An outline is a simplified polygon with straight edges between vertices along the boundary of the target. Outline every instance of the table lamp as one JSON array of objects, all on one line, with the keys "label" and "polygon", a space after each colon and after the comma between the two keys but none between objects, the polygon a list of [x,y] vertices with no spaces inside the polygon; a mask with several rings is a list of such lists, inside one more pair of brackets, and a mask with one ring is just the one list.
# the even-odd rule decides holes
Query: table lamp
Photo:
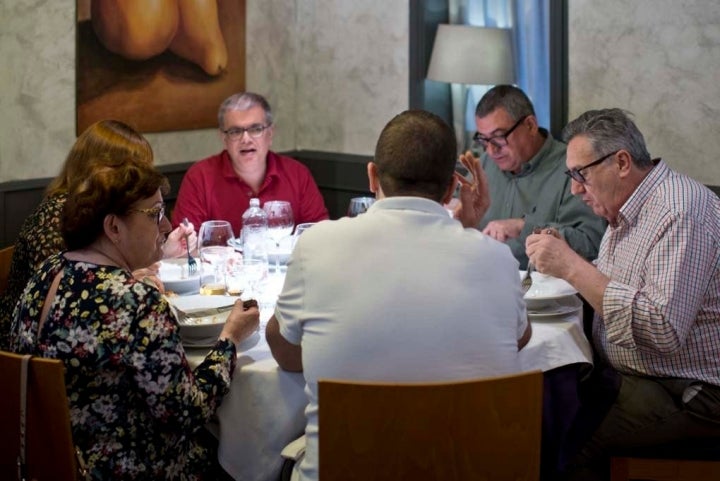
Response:
[{"label": "table lamp", "polygon": [[[467,85],[494,85],[515,83],[515,74],[511,29],[480,27],[466,25],[455,25],[441,24],[437,30],[427,74],[428,79],[437,81]],[[457,101],[453,101],[453,116],[455,120],[464,118],[464,110],[466,103],[466,88],[461,98],[462,106]],[[458,133],[459,150],[463,151],[466,141],[465,122],[461,122],[462,127]]]}]

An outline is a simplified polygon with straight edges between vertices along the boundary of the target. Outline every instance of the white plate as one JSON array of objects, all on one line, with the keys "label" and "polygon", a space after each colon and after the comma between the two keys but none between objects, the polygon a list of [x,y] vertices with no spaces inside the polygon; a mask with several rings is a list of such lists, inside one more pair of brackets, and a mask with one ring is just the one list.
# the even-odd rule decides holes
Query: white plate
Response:
[{"label": "white plate", "polygon": [[[533,271],[532,275],[533,283],[530,289],[526,292],[524,297],[527,302],[531,303],[535,301],[541,301],[558,299],[576,294],[577,290],[564,280],[539,273]],[[526,271],[520,271],[520,277],[523,278]]]},{"label": "white plate", "polygon": [[[271,240],[267,241],[266,249],[268,254],[268,261],[271,267],[278,259],[280,265],[287,264],[294,245],[294,237],[287,237],[281,240],[279,247]],[[242,252],[242,241],[238,238],[228,240],[228,244],[238,252]]]},{"label": "white plate", "polygon": [[[182,256],[181,258],[165,259],[161,261],[159,272],[159,276],[164,285],[166,291],[171,291],[178,294],[186,294],[198,292],[201,284],[201,277],[199,272],[190,275],[188,271],[187,258]],[[200,262],[197,258],[198,271],[200,267]],[[213,277],[206,275],[204,278]]]},{"label": "white plate", "polygon": [[531,320],[546,319],[554,318],[579,311],[582,307],[582,301],[575,295],[570,296],[550,301],[549,301],[538,308],[527,308],[528,315]]},{"label": "white plate", "polygon": [[[217,337],[214,338],[198,339],[183,338],[182,342],[184,347],[187,349],[208,349],[213,348],[217,341]],[[260,333],[256,331],[247,338],[236,345],[237,352],[243,352],[251,349],[257,345],[261,339]]]}]

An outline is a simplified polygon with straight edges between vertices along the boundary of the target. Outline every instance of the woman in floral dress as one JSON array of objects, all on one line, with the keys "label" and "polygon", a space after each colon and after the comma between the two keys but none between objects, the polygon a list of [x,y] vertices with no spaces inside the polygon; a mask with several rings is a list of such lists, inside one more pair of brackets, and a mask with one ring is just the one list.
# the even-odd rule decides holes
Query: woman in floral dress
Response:
[{"label": "woman in floral dress", "polygon": [[[15,245],[7,287],[0,297],[0,349],[7,349],[9,340],[9,330],[13,311],[28,280],[42,262],[51,255],[66,249],[60,230],[60,217],[67,196],[67,192],[73,182],[84,179],[90,170],[119,155],[150,164],[153,162],[153,151],[147,140],[133,129],[122,122],[111,120],[102,120],[88,127],[77,139],[67,157],[60,172],[48,185],[45,197],[34,211],[23,222]],[[185,254],[185,234],[189,233],[191,250],[197,244],[193,226],[186,227],[181,225],[169,235],[169,240],[164,247],[164,257],[172,257]],[[138,278],[145,277],[149,272],[145,268],[137,273]]]},{"label": "woman in floral dress", "polygon": [[51,255],[31,278],[21,296],[11,330],[12,351],[63,360],[74,442],[80,449],[93,479],[181,479],[185,480],[208,479],[214,462],[197,436],[228,391],[236,359],[235,345],[257,329],[259,314],[256,307],[245,309],[239,301],[231,312],[214,348],[194,371],[190,369],[180,339],[177,319],[157,288],[134,279],[132,271],[160,260],[171,225],[164,215],[163,193],[167,190],[167,180],[150,165],[117,151],[106,166],[95,166],[82,181],[69,190],[62,214],[61,232],[68,251]]}]

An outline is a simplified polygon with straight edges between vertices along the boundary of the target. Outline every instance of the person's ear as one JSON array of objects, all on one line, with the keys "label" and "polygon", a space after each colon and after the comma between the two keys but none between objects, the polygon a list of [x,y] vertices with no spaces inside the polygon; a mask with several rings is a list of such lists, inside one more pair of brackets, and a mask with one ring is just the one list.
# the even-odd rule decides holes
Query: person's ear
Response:
[{"label": "person's ear", "polygon": [[375,194],[379,191],[379,183],[376,164],[373,162],[368,162],[367,167],[367,173],[369,184],[369,191]]},{"label": "person's ear", "polygon": [[120,235],[122,226],[120,225],[121,219],[117,215],[113,214],[109,214],[104,217],[103,223],[103,227],[105,234],[113,243],[118,243]]},{"label": "person's ear", "polygon": [[524,123],[529,126],[529,128],[531,132],[535,132],[539,130],[539,126],[537,120],[537,119],[534,115],[530,115],[525,119]]},{"label": "person's ear", "polygon": [[616,153],[615,158],[615,163],[618,169],[620,177],[625,177],[631,174],[633,164],[631,156],[626,150],[622,149]]},{"label": "person's ear", "polygon": [[445,205],[449,203],[453,199],[457,186],[459,182],[454,174],[448,188],[442,199],[441,204]]}]

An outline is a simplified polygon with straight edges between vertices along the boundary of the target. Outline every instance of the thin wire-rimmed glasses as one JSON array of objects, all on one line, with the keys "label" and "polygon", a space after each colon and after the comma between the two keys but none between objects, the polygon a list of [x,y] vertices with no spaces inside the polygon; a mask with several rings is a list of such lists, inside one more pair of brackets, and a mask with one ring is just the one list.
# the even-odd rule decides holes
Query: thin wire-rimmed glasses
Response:
[{"label": "thin wire-rimmed glasses", "polygon": [[615,151],[607,154],[594,161],[591,162],[580,168],[575,168],[565,171],[566,176],[567,175],[580,184],[584,184],[586,181],[586,179],[581,172],[581,171],[593,166],[597,165],[619,152],[619,150]]},{"label": "thin wire-rimmed glasses", "polygon": [[165,209],[166,205],[163,203],[162,205],[154,207],[148,208],[143,208],[131,209],[130,212],[136,212],[145,214],[152,218],[159,225],[164,217],[165,215]]},{"label": "thin wire-rimmed glasses", "polygon": [[237,127],[232,127],[222,132],[232,140],[240,140],[246,132],[253,138],[258,138],[262,135],[264,131],[270,127],[270,125],[254,124],[249,127],[245,128]]},{"label": "thin wire-rimmed glasses", "polygon": [[473,137],[474,142],[475,142],[483,147],[483,149],[486,149],[488,144],[491,144],[497,148],[501,148],[508,145],[508,138],[511,133],[529,116],[527,115],[522,117],[511,127],[504,133],[487,138],[481,136],[479,132],[476,132]]}]

